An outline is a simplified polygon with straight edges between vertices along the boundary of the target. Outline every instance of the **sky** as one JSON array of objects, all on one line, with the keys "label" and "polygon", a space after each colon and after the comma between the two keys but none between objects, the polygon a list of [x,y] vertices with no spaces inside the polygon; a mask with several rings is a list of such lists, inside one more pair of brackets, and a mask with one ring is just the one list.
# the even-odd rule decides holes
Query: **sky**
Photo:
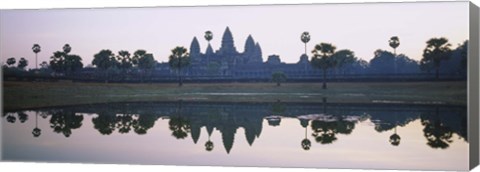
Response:
[{"label": "sky", "polygon": [[296,63],[304,50],[304,45],[300,40],[301,32],[308,31],[311,35],[311,39],[307,46],[308,51],[312,50],[315,44],[323,42],[332,43],[338,50],[347,49],[354,51],[357,57],[368,61],[373,58],[374,50],[381,49],[392,51],[388,44],[389,37],[396,36],[400,37],[400,45],[397,49],[397,53],[406,55],[415,60],[420,60],[428,39],[436,37],[447,37],[454,48],[468,39],[468,2],[423,2],[421,3],[392,3],[346,4],[288,5],[187,7],[127,8],[24,10],[1,10],[0,15],[0,62],[4,63],[7,58],[14,57],[18,59],[23,56],[30,62],[28,67],[34,68],[35,55],[31,49],[34,43],[39,43],[43,50],[38,54],[38,62],[48,61],[55,51],[62,50],[63,45],[67,43],[72,47],[71,54],[76,54],[82,57],[84,65],[91,64],[94,55],[103,49],[109,49],[116,53],[121,50],[126,50],[132,53],[138,49],[144,49],[153,54],[155,59],[160,62],[166,62],[172,48],[179,46],[189,47],[194,35],[198,38],[202,52],[206,50],[207,42],[203,37],[205,31],[210,30],[215,34],[211,44],[216,51],[219,47],[224,30],[228,26],[232,32],[237,50],[243,52],[245,41],[249,34],[261,45],[264,61],[272,54],[279,55],[283,62]]}]

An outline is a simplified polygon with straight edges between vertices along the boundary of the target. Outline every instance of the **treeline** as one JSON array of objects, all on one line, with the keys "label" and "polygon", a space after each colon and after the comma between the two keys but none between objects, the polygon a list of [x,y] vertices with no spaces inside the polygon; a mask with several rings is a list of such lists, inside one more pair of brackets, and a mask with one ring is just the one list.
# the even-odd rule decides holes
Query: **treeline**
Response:
[{"label": "treeline", "polygon": [[[337,50],[336,46],[330,43],[317,43],[311,53],[309,62],[312,67],[322,70],[323,82],[327,81],[327,76],[331,78],[337,75],[364,75],[377,74],[390,75],[415,74],[432,74],[436,79],[440,78],[440,74],[446,74],[466,77],[467,69],[467,54],[468,40],[453,50],[451,45],[446,38],[433,38],[427,41],[423,54],[423,58],[419,61],[414,60],[403,54],[397,54],[396,50],[400,45],[400,39],[396,36],[392,36],[388,42],[394,53],[386,50],[376,50],[372,59],[368,62],[355,56],[353,51],[346,49]],[[129,51],[121,50],[116,54],[112,50],[105,49],[96,53],[90,65],[84,66],[82,59],[79,55],[71,54],[72,47],[68,44],[63,45],[62,50],[54,52],[49,61],[40,62],[40,69],[37,65],[37,54],[41,52],[41,46],[35,43],[31,50],[35,53],[35,69],[27,70],[28,62],[25,58],[20,58],[17,64],[14,57],[8,59],[3,66],[4,75],[7,79],[10,77],[17,78],[64,78],[84,80],[103,81],[143,82],[152,79],[154,69],[159,65],[152,55],[145,50],[137,50],[132,55]],[[171,50],[169,62],[170,78],[176,76],[180,87],[182,83],[182,75],[186,73],[183,69],[188,68],[190,64],[190,54],[186,48],[178,46]],[[272,72],[272,80],[282,82],[288,79],[282,71]],[[302,32],[301,40],[305,45],[305,54],[307,54],[307,44],[310,40],[310,32]],[[213,36],[212,32],[206,31],[205,37]],[[311,73],[306,75],[318,76],[318,74]],[[326,82],[323,87],[326,88]]]}]

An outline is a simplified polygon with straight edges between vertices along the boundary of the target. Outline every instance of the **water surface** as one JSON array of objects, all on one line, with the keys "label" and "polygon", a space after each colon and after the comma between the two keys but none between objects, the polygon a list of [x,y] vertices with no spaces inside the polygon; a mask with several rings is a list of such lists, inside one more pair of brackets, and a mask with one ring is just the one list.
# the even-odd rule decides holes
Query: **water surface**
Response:
[{"label": "water surface", "polygon": [[3,159],[10,161],[64,162],[147,164],[245,166],[305,167],[342,168],[446,170],[468,170],[467,116],[465,106],[382,104],[284,103],[279,101],[270,103],[205,103],[177,101],[179,102],[152,102],[100,104],[56,107],[4,112],[2,122]]}]

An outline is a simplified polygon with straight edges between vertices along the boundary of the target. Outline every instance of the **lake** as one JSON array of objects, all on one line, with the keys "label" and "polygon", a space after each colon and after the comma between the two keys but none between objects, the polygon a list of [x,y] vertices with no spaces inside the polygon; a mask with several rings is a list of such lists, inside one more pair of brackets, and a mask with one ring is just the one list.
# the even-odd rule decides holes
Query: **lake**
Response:
[{"label": "lake", "polygon": [[329,103],[326,99],[323,103],[289,103],[280,101],[267,103],[231,103],[180,101],[172,102],[148,102],[95,104],[16,110],[4,112],[2,122],[2,156],[5,161],[61,162],[90,163],[143,164],[182,165],[252,166],[285,167],[389,169],[442,170],[468,170],[467,110],[466,106],[404,104],[386,103]]}]

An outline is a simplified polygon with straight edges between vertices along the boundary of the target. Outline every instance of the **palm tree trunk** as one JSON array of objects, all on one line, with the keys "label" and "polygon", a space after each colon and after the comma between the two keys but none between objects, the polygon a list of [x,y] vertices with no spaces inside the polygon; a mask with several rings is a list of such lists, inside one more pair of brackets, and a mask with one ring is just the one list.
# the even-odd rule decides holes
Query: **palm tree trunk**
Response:
[{"label": "palm tree trunk", "polygon": [[182,76],[180,68],[178,70],[178,82],[179,80],[178,86],[181,87],[183,85],[182,80]]},{"label": "palm tree trunk", "polygon": [[305,55],[307,55],[307,43],[305,43]]},{"label": "palm tree trunk", "polygon": [[435,74],[436,79],[439,79],[439,67],[437,65],[436,70],[436,76]]},{"label": "palm tree trunk", "polygon": [[35,53],[35,66],[38,71],[38,60],[37,62],[38,56],[37,58],[38,53]]},{"label": "palm tree trunk", "polygon": [[327,89],[326,80],[326,71],[327,73],[326,69],[323,69],[323,82],[322,89]]}]

